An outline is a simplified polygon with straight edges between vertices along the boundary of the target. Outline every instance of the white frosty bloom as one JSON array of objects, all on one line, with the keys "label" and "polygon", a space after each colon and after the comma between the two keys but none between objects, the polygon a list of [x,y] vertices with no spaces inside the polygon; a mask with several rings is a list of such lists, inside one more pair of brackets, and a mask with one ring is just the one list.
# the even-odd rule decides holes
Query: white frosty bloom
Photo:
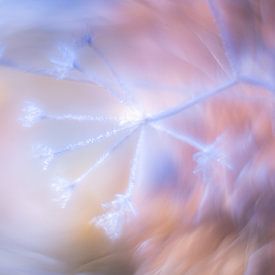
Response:
[{"label": "white frosty bloom", "polygon": [[66,46],[61,44],[58,48],[59,54],[57,57],[53,58],[50,60],[54,67],[53,73],[60,79],[64,79],[70,71],[76,68],[77,67],[76,63],[77,57],[75,50],[71,47]]},{"label": "white frosty bloom", "polygon": [[27,102],[24,107],[22,111],[23,111],[23,115],[20,119],[21,122],[24,127],[31,127],[39,121],[44,118],[44,113],[39,106],[32,102]]},{"label": "white frosty bloom", "polygon": [[123,126],[123,125],[130,124],[134,124],[143,121],[145,117],[144,113],[142,111],[135,108],[129,108],[126,112],[122,114],[119,124]]},{"label": "white frosty bloom", "polygon": [[33,147],[33,151],[34,157],[41,159],[42,159],[42,164],[43,170],[47,170],[49,165],[52,161],[54,158],[54,153],[53,149],[47,146],[43,145],[37,145]]},{"label": "white frosty bloom", "polygon": [[222,147],[222,140],[223,136],[217,138],[214,143],[207,146],[201,151],[198,152],[194,154],[194,159],[197,163],[197,167],[194,171],[194,173],[202,172],[204,175],[210,172],[212,166],[218,163],[222,165],[224,167],[228,169],[232,169],[232,166],[228,159],[228,157],[224,151]]},{"label": "white frosty bloom", "polygon": [[129,196],[123,194],[121,195],[116,195],[115,199],[109,203],[103,204],[103,208],[107,211],[106,213],[93,219],[91,222],[97,226],[103,229],[109,238],[114,240],[120,237],[125,223],[131,214],[136,214],[136,211],[133,205]]},{"label": "white frosty bloom", "polygon": [[63,209],[64,208],[65,208],[68,202],[71,198],[75,188],[75,184],[72,182],[60,177],[56,178],[55,178],[51,184],[52,189],[56,192],[56,196],[55,201],[57,201]]},{"label": "white frosty bloom", "polygon": [[102,228],[105,232],[106,234],[109,238],[114,240],[119,238],[121,234],[123,226],[123,218],[120,212],[112,212],[114,211],[107,213],[92,220],[92,224],[93,223],[98,227]]}]

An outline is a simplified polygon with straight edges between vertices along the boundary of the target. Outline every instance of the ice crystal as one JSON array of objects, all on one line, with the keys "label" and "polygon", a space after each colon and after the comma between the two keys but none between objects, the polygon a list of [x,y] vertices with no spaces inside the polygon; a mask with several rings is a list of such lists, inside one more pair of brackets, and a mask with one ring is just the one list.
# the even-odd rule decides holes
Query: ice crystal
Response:
[{"label": "ice crystal", "polygon": [[52,181],[51,185],[53,189],[56,193],[56,197],[55,200],[59,203],[62,208],[65,208],[67,204],[71,198],[73,194],[75,187],[75,183],[73,182],[71,182],[63,178],[59,177]]},{"label": "ice crystal", "polygon": [[232,165],[231,164],[228,159],[228,157],[221,146],[222,141],[224,138],[223,134],[222,136],[218,137],[213,144],[208,145],[203,148],[203,150],[198,152],[194,154],[194,159],[197,163],[197,167],[194,172],[196,173],[200,173],[201,172],[203,174],[208,172],[212,168],[209,166],[213,165],[213,162],[216,162],[222,166],[228,169],[233,169]]},{"label": "ice crystal", "polygon": [[102,205],[106,212],[106,213],[96,218],[92,219],[92,223],[99,227],[103,229],[111,239],[116,239],[120,237],[123,229],[123,226],[131,216],[136,214],[136,211],[129,196],[122,194],[117,194],[115,199],[109,203],[106,203]]},{"label": "ice crystal", "polygon": [[21,119],[22,125],[25,127],[31,127],[38,122],[44,118],[45,116],[43,112],[40,107],[38,107],[35,103],[31,102],[26,102],[25,106],[23,109],[23,115]]},{"label": "ice crystal", "polygon": [[56,75],[58,79],[62,79],[66,77],[70,71],[75,69],[79,69],[79,67],[77,63],[77,58],[75,50],[71,47],[65,46],[67,45],[61,45],[58,47],[58,51],[59,55],[55,58],[51,58],[50,62],[54,65],[53,74],[55,74]]},{"label": "ice crystal", "polygon": [[47,170],[51,162],[53,161],[55,153],[52,148],[49,147],[45,145],[37,144],[39,145],[33,146],[33,150],[34,156],[35,157],[41,160],[42,164],[43,170]]}]

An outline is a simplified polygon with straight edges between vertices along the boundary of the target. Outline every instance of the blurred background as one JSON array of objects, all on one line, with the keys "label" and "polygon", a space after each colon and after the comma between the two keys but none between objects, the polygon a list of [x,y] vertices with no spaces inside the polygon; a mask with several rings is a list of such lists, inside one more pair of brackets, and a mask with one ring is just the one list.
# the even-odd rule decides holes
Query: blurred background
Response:
[{"label": "blurred background", "polygon": [[[190,1],[147,0],[127,1],[116,0],[100,1],[30,1],[2,0],[0,4],[0,196],[0,273],[4,275],[15,274],[65,274],[129,275],[162,274],[274,274],[274,176],[274,48],[273,20],[274,4],[271,0],[255,1],[202,0]],[[73,183],[99,162],[68,195],[66,187],[59,185],[57,178]],[[114,199],[123,198],[131,185],[131,203]],[[97,217],[103,217],[103,223],[94,222]],[[59,203],[65,197],[66,208]],[[83,144],[71,150],[79,141]],[[132,134],[131,127],[138,128]],[[91,118],[85,121],[82,116]]]}]

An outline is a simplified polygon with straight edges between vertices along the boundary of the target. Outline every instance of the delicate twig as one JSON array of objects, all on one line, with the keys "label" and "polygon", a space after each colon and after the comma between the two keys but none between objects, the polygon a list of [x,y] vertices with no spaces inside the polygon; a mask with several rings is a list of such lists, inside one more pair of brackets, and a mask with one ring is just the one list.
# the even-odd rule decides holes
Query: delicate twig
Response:
[{"label": "delicate twig", "polygon": [[174,116],[192,107],[197,104],[202,102],[213,96],[225,91],[238,83],[236,80],[234,80],[216,89],[198,96],[180,105],[161,112],[153,116],[148,118],[148,122],[155,122]]},{"label": "delicate twig", "polygon": [[78,184],[79,183],[84,180],[87,176],[99,166],[107,160],[113,152],[117,149],[128,139],[132,136],[132,135],[139,127],[137,126],[132,130],[125,136],[117,142],[114,144],[101,156],[100,157],[87,171],[77,178],[74,182]]},{"label": "delicate twig", "polygon": [[39,158],[43,158],[43,169],[46,170],[51,162],[58,156],[68,152],[71,152],[78,149],[101,141],[105,139],[115,135],[121,132],[129,130],[134,127],[136,127],[136,125],[129,125],[125,127],[116,128],[111,130],[109,130],[95,137],[90,138],[74,143],[70,144],[59,149],[55,150],[46,146],[39,146],[35,148],[34,147],[35,153]]},{"label": "delicate twig", "polygon": [[191,145],[193,147],[199,150],[205,150],[206,146],[204,145],[200,142],[191,137],[181,133],[179,133],[173,130],[166,128],[168,127],[163,127],[155,124],[151,126],[159,131],[163,132],[172,137],[178,140],[182,141],[187,144]]}]

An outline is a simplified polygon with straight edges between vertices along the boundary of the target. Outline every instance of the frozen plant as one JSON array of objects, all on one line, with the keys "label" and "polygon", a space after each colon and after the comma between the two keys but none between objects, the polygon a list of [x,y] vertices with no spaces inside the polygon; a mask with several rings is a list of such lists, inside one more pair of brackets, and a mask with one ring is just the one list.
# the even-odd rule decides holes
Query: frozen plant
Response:
[{"label": "frozen plant", "polygon": [[[91,122],[89,136],[56,148],[44,145],[34,146],[34,156],[41,161],[44,170],[50,169],[53,161],[61,161],[65,155],[90,146],[101,146],[104,142],[109,143],[91,164],[83,171],[72,178],[66,176],[54,178],[51,186],[56,193],[56,199],[63,208],[70,204],[77,188],[82,184],[92,181],[93,173],[103,166],[117,151],[130,145],[133,152],[129,164],[127,186],[102,205],[102,212],[91,220],[92,224],[102,229],[111,240],[120,238],[127,223],[141,219],[143,206],[138,204],[140,195],[151,201],[162,192],[171,188],[170,200],[173,205],[175,197],[183,199],[178,203],[182,208],[196,195],[194,215],[211,211],[204,216],[205,220],[212,220],[213,205],[225,216],[236,217],[236,207],[244,220],[234,220],[233,224],[242,230],[258,215],[250,214],[255,210],[264,216],[267,208],[258,206],[266,200],[258,197],[255,181],[257,177],[247,175],[247,169],[253,175],[257,162],[261,157],[261,150],[272,151],[268,146],[273,142],[274,135],[269,137],[270,128],[274,127],[274,101],[275,81],[273,75],[275,66],[274,45],[273,20],[269,13],[268,1],[229,1],[225,0],[179,1],[127,1],[117,0],[115,4],[110,1],[92,2],[98,9],[86,9],[73,13],[79,20],[62,21],[60,14],[40,26],[41,30],[48,28],[42,36],[47,43],[30,35],[20,39],[26,47],[18,50],[18,55],[9,54],[15,52],[10,44],[12,33],[4,33],[5,51],[0,51],[0,64],[30,73],[53,77],[60,81],[85,83],[92,93],[96,90],[108,97],[108,102],[102,102],[116,113],[105,116],[106,108],[99,108],[95,114],[48,112],[46,107],[42,109],[36,103],[28,102],[23,106],[21,122],[24,127],[32,127],[41,122],[41,129],[45,121],[59,125],[68,121],[75,123]],[[163,176],[174,172],[174,182],[168,182],[166,189],[159,184],[151,187],[150,176],[159,172],[157,163],[150,163],[149,154],[157,162],[163,151],[169,152],[178,169],[163,168]],[[250,132],[249,143],[239,141],[242,134],[248,139],[246,132]],[[31,56],[25,49],[40,48]],[[263,218],[263,229],[269,230],[267,219]],[[84,17],[90,24],[83,23]],[[240,196],[245,202],[237,201]],[[97,102],[94,94],[90,97]],[[264,234],[260,231],[260,241]],[[246,201],[244,194],[250,196]],[[240,178],[245,184],[239,184]],[[172,238],[166,237],[167,242]]]}]

